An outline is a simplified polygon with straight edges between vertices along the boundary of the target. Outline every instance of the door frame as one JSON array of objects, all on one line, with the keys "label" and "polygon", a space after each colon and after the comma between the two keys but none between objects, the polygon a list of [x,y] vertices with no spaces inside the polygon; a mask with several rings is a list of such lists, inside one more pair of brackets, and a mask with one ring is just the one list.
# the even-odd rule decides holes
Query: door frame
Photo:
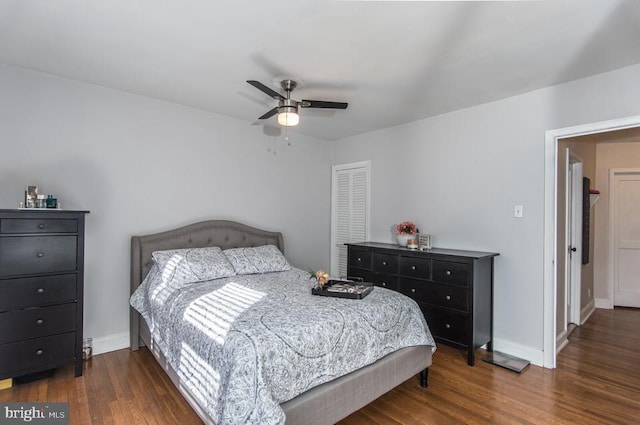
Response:
[{"label": "door frame", "polygon": [[570,127],[549,130],[545,132],[544,173],[544,210],[543,225],[544,229],[543,258],[543,366],[547,368],[556,368],[556,343],[557,263],[557,202],[558,166],[557,162],[558,154],[558,140],[564,138],[618,130],[636,127],[640,127],[640,115]]},{"label": "door frame", "polygon": [[608,189],[609,203],[609,295],[609,308],[614,308],[615,302],[615,271],[617,264],[617,251],[615,248],[615,232],[616,220],[614,220],[615,216],[615,206],[616,196],[614,188],[614,179],[616,175],[631,174],[640,174],[640,168],[613,168],[609,170],[609,185]]}]

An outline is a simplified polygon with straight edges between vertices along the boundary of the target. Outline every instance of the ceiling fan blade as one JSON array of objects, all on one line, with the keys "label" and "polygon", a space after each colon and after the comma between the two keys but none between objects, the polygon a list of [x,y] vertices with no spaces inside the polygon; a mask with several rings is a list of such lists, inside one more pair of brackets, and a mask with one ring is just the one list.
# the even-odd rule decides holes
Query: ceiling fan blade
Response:
[{"label": "ceiling fan blade", "polygon": [[314,108],[320,108],[341,109],[345,109],[348,107],[348,103],[344,102],[318,101],[320,100],[304,100],[304,98],[301,102],[301,107]]},{"label": "ceiling fan blade", "polygon": [[270,110],[258,118],[261,119],[267,119],[275,115],[278,111],[278,107],[274,107],[274,108]]},{"label": "ceiling fan blade", "polygon": [[284,100],[284,97],[279,93],[259,82],[254,80],[247,80],[248,83],[265,93],[271,97],[278,100]]}]

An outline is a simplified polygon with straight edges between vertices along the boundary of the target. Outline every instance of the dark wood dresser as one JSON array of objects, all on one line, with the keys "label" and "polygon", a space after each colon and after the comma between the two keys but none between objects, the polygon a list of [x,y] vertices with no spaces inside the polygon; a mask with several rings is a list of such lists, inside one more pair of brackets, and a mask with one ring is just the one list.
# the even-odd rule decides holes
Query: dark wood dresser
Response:
[{"label": "dark wood dresser", "polygon": [[0,379],[19,377],[45,371],[73,363],[76,377],[82,375],[84,242],[85,211],[45,210],[5,210],[0,210]]},{"label": "dark wood dresser", "polygon": [[475,350],[485,344],[492,352],[493,332],[493,260],[497,253],[493,253],[434,248],[428,251],[413,250],[386,243],[365,242],[356,244],[348,244],[348,278],[364,280],[386,288],[398,291],[414,299],[418,304],[436,341],[468,350],[468,365],[474,366],[475,361]]}]

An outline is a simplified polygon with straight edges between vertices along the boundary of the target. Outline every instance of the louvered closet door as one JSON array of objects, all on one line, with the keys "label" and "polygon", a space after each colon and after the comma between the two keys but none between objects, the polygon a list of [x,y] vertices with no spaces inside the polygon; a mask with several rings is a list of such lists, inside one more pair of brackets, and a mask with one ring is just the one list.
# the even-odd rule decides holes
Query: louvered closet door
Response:
[{"label": "louvered closet door", "polygon": [[348,257],[346,243],[362,242],[369,239],[370,164],[368,161],[334,166],[332,174],[332,226],[331,275],[335,277],[346,277]]}]

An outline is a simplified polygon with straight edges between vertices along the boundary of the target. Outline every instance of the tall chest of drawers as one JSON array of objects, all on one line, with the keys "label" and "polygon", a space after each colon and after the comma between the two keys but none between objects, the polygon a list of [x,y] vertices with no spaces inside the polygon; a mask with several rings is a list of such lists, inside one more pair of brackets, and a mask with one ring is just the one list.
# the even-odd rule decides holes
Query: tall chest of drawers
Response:
[{"label": "tall chest of drawers", "polygon": [[0,379],[23,376],[74,363],[76,376],[82,376],[83,298],[84,256],[84,227],[86,211],[39,210],[0,210]]},{"label": "tall chest of drawers", "polygon": [[436,341],[467,350],[468,365],[474,366],[475,361],[475,350],[485,344],[492,352],[493,331],[493,260],[497,253],[477,252],[435,248],[428,251],[411,250],[390,244],[369,242],[348,245],[348,277],[352,279],[361,279],[382,287],[398,291],[414,299],[418,304]]}]

